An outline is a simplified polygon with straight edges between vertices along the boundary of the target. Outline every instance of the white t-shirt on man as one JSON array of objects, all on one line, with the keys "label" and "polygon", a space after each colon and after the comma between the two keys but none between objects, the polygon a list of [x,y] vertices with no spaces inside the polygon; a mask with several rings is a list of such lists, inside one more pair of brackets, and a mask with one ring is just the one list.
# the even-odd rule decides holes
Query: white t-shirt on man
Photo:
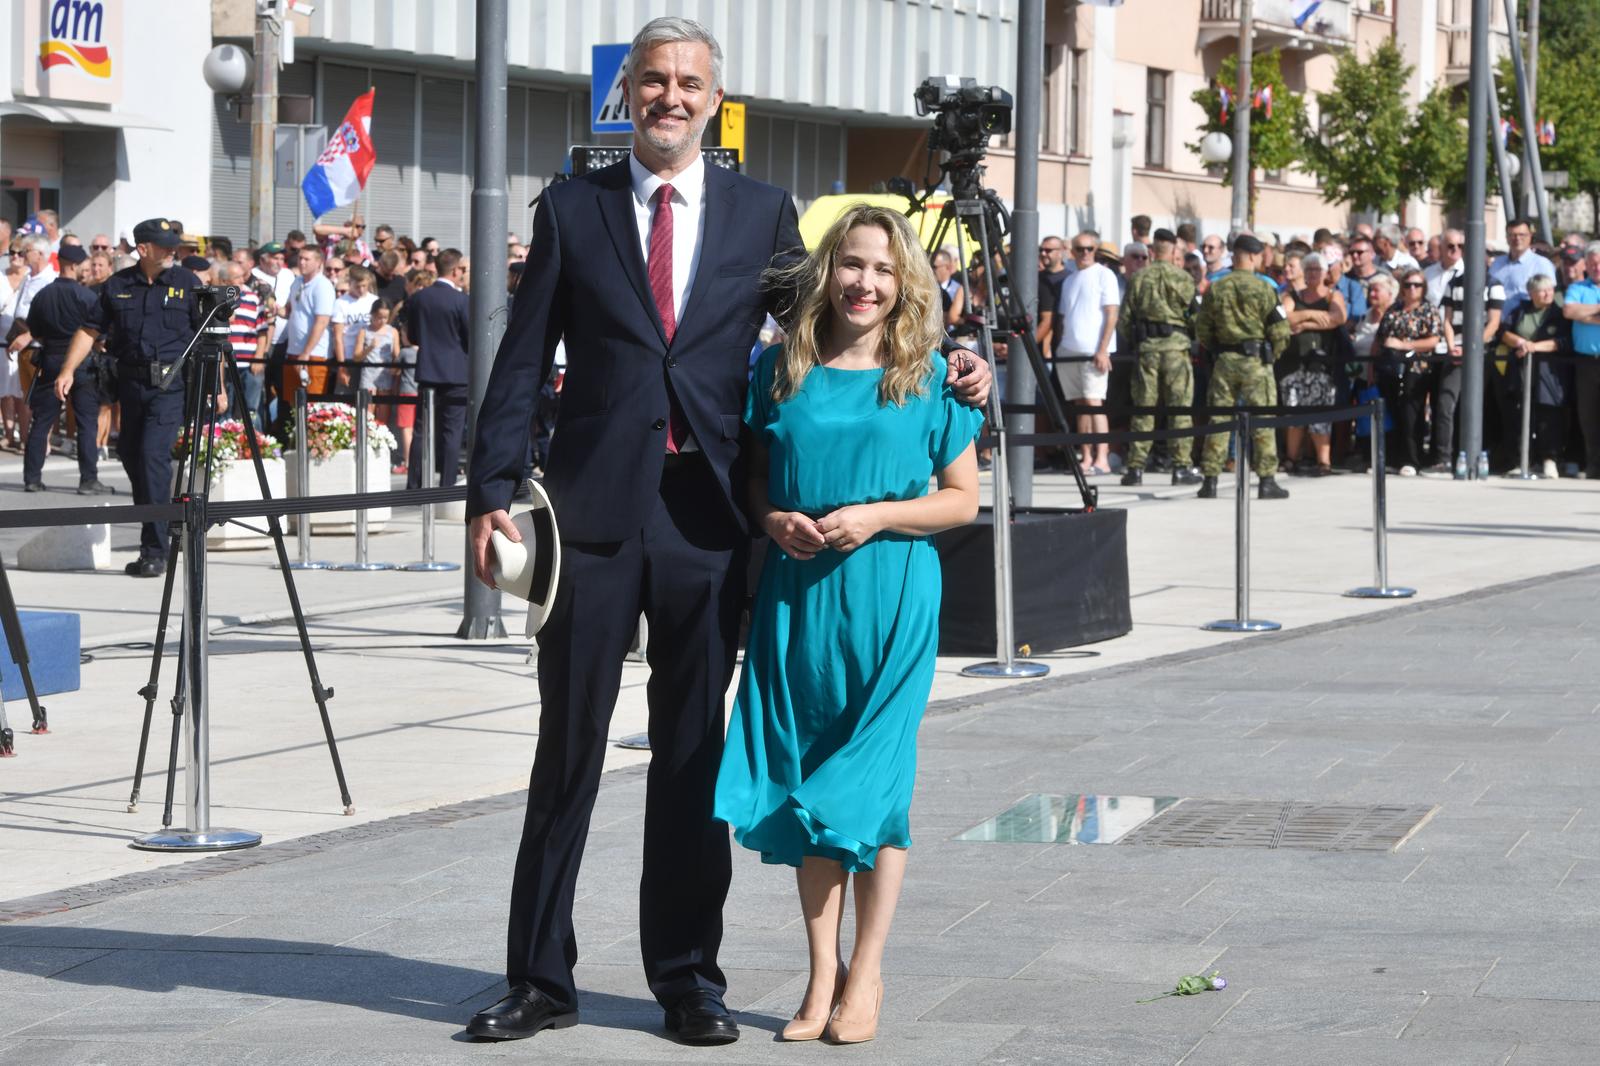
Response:
[{"label": "white t-shirt on man", "polygon": [[[1062,325],[1062,334],[1056,353],[1066,355],[1088,355],[1097,351],[1104,323],[1103,308],[1120,306],[1122,297],[1116,274],[1102,264],[1094,264],[1087,268],[1072,272],[1063,282],[1057,312]],[[1107,353],[1116,352],[1116,337],[1113,331]]]}]

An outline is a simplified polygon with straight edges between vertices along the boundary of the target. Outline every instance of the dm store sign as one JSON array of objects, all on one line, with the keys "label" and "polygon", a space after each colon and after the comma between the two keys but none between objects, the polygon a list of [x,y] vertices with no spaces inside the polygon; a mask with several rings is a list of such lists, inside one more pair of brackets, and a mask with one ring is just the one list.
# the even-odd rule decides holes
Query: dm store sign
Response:
[{"label": "dm store sign", "polygon": [[16,89],[18,95],[56,100],[115,104],[120,102],[122,51],[122,14],[125,0],[21,0],[24,26],[18,44],[23,53],[15,57],[15,68],[21,76]]}]

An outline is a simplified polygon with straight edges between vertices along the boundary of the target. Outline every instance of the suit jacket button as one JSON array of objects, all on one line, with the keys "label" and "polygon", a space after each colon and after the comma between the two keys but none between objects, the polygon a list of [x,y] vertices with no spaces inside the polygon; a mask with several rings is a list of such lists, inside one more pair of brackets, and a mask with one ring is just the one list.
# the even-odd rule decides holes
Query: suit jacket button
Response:
[{"label": "suit jacket button", "polygon": [[652,426],[653,429],[658,431],[664,429],[666,425],[666,419],[657,419]]},{"label": "suit jacket button", "polygon": [[676,367],[677,363],[675,357],[668,356],[665,362],[666,367],[670,369]]}]

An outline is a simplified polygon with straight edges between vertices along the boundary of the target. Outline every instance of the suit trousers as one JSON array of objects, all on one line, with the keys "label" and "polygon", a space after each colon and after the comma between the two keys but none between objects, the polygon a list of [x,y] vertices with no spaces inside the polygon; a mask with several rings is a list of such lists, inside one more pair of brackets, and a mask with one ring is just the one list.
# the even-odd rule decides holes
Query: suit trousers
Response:
[{"label": "suit trousers", "polygon": [[[421,390],[434,393],[434,462],[439,487],[452,487],[459,478],[461,452],[464,439],[467,413],[468,385],[444,385],[422,383]],[[422,420],[419,411],[407,459],[407,489],[423,487],[423,469]]]},{"label": "suit trousers", "polygon": [[713,819],[714,790],[724,740],[726,692],[734,669],[748,548],[703,457],[696,453],[669,461],[643,531],[619,543],[564,543],[560,590],[551,616],[538,637],[539,734],[511,897],[507,973],[510,984],[528,981],[565,1008],[578,1004],[572,971],[579,955],[572,917],[576,880],[599,784],[622,667],[642,612],[649,622],[647,697],[651,751],[645,803],[643,872],[639,903],[641,948],[649,987],[664,1007],[699,989],[724,994],[727,983],[716,961],[731,870],[728,828]]}]

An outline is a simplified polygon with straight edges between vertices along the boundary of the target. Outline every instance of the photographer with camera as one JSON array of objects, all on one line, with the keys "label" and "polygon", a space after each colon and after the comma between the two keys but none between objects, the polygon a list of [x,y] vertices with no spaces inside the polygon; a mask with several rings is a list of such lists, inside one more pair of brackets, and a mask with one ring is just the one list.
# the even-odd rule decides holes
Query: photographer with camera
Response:
[{"label": "photographer with camera", "polygon": [[[82,283],[89,254],[79,245],[64,245],[59,253],[60,276],[34,298],[27,317],[27,328],[40,347],[33,357],[38,370],[28,396],[32,419],[24,457],[24,484],[27,492],[43,491],[42,472],[49,435],[65,406],[50,385],[67,358],[68,345],[94,306],[96,295]],[[79,368],[79,387],[71,398],[77,433],[78,495],[110,494],[116,490],[99,482],[97,436],[100,398],[92,380],[93,368],[87,364]]]},{"label": "photographer with camera", "polygon": [[[203,320],[197,296],[200,283],[193,273],[169,262],[181,239],[171,221],[158,217],[139,223],[133,231],[138,263],[115,274],[101,286],[99,298],[70,342],[65,360],[54,381],[55,396],[64,403],[74,389],[75,375],[102,333],[107,337],[107,351],[116,362],[121,416],[119,455],[130,480],[135,505],[169,501],[173,448],[185,418],[185,387],[180,379],[163,388],[163,376],[188,348]],[[143,523],[139,558],[124,569],[130,576],[155,577],[165,572],[167,552],[166,523]]]}]

